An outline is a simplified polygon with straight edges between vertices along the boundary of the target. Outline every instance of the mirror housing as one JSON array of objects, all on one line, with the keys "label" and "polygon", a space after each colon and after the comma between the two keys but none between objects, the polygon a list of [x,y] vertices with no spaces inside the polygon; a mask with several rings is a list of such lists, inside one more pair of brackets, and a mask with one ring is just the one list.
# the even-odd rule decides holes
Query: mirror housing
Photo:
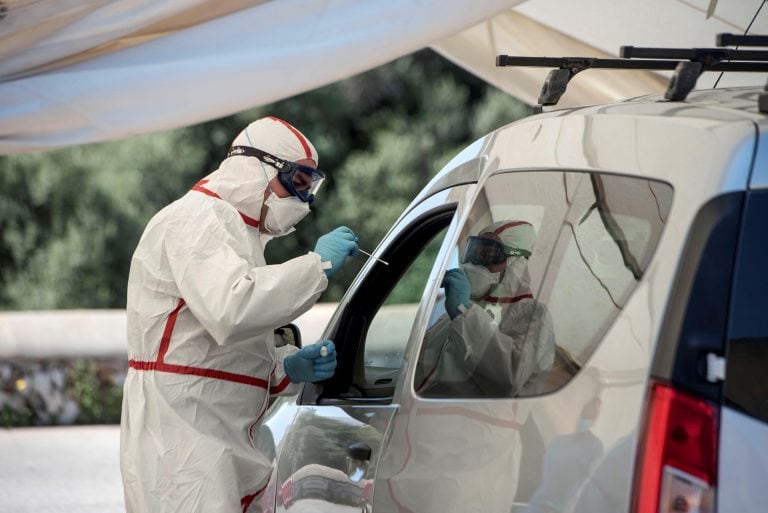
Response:
[{"label": "mirror housing", "polygon": [[298,348],[302,347],[300,330],[296,325],[291,323],[275,329],[274,331],[275,337],[275,347],[281,347],[285,345],[291,345]]}]

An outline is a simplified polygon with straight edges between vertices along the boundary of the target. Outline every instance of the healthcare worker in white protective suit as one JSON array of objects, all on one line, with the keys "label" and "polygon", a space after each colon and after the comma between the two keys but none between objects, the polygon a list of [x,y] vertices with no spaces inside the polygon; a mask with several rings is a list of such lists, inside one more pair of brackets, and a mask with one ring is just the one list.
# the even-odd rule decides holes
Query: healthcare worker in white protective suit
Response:
[{"label": "healthcare worker in white protective suit", "polygon": [[227,158],[192,190],[156,214],[147,225],[133,257],[129,277],[127,307],[129,370],[125,383],[121,427],[121,468],[128,513],[200,512],[211,513],[258,511],[260,495],[269,480],[272,462],[253,447],[253,434],[264,414],[271,396],[296,392],[293,384],[332,377],[337,361],[331,340],[302,347],[275,347],[274,330],[307,311],[327,287],[327,278],[357,252],[357,237],[343,226],[319,238],[314,251],[277,265],[265,265],[264,246],[270,238],[288,234],[307,213],[323,174],[315,169],[319,158],[314,147],[302,133],[282,119],[267,117],[253,122],[234,139]]},{"label": "healthcare worker in white protective suit", "polygon": [[537,394],[539,378],[553,366],[555,352],[555,339],[551,319],[546,307],[533,297],[527,267],[535,239],[535,232],[531,224],[525,221],[501,221],[484,228],[477,236],[469,236],[460,269],[447,270],[443,280],[446,313],[427,331],[414,383],[418,391],[427,396],[476,397],[508,397]]}]

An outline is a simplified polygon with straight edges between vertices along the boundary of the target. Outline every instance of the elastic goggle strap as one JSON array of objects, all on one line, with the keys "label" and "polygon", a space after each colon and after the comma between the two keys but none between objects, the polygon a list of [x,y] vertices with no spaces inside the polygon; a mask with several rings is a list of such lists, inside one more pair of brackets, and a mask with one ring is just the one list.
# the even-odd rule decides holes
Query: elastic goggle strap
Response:
[{"label": "elastic goggle strap", "polygon": [[505,245],[505,251],[507,256],[523,257],[527,259],[531,256],[531,252],[526,250]]},{"label": "elastic goggle strap", "polygon": [[[314,195],[317,191],[325,178],[325,174],[321,171],[316,169],[291,162],[268,153],[253,147],[245,146],[235,146],[230,148],[227,158],[234,156],[245,156],[254,157],[265,163],[274,167],[278,172],[278,176],[281,183],[290,193],[305,202],[312,203],[314,200]],[[301,173],[307,176],[310,181],[309,187],[303,190],[297,190],[295,181],[297,173]]]},{"label": "elastic goggle strap", "polygon": [[245,146],[233,146],[228,150],[227,158],[234,156],[246,156],[255,157],[265,163],[274,167],[279,171],[281,171],[287,167],[290,162],[263,151],[256,148]]}]

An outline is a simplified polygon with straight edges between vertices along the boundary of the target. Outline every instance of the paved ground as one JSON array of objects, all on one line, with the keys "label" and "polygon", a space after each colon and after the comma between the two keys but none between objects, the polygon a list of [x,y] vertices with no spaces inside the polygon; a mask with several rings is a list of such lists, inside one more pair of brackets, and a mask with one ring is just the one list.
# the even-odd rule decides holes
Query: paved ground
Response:
[{"label": "paved ground", "polygon": [[[122,487],[119,468],[119,426],[71,426],[67,427],[48,427],[0,429],[0,513],[125,513]],[[288,513],[314,513],[327,511],[327,503],[313,500],[299,500],[290,507]],[[336,506],[333,512],[360,511],[360,509]]]},{"label": "paved ground", "polygon": [[48,427],[0,429],[0,513],[125,513],[119,469],[119,426],[84,426],[80,427]]}]

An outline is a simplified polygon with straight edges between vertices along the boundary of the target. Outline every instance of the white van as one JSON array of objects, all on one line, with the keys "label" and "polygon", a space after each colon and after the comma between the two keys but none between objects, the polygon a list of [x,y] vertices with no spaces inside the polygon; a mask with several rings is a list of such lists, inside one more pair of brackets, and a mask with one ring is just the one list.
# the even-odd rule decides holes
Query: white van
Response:
[{"label": "white van", "polygon": [[[374,252],[388,266],[370,258],[340,304],[325,333],[337,343],[339,367],[331,380],[305,386],[300,396],[280,399],[272,405],[261,434],[275,449],[276,471],[262,505],[275,503],[276,511],[372,511],[376,513],[559,512],[756,512],[768,509],[768,263],[768,118],[760,109],[761,87],[694,91],[678,102],[652,95],[616,103],[542,113],[500,128],[465,148],[421,191]],[[547,320],[535,323],[532,314],[520,317],[517,335],[503,334],[516,349],[490,352],[485,332],[505,329],[499,315],[473,330],[453,324],[476,307],[446,318],[442,276],[466,262],[467,240],[501,221],[530,223],[536,236],[523,274],[529,290],[515,297],[477,299],[481,312],[505,312],[504,306],[525,300],[546,312]],[[361,488],[357,505],[314,494],[311,505],[278,493],[298,471],[325,467],[340,471]],[[537,336],[544,345],[535,355],[535,387],[516,383],[515,363],[524,360],[525,344]],[[418,282],[424,291],[418,304],[397,304],[398,289]],[[498,369],[495,376],[479,376],[485,367]]]}]

